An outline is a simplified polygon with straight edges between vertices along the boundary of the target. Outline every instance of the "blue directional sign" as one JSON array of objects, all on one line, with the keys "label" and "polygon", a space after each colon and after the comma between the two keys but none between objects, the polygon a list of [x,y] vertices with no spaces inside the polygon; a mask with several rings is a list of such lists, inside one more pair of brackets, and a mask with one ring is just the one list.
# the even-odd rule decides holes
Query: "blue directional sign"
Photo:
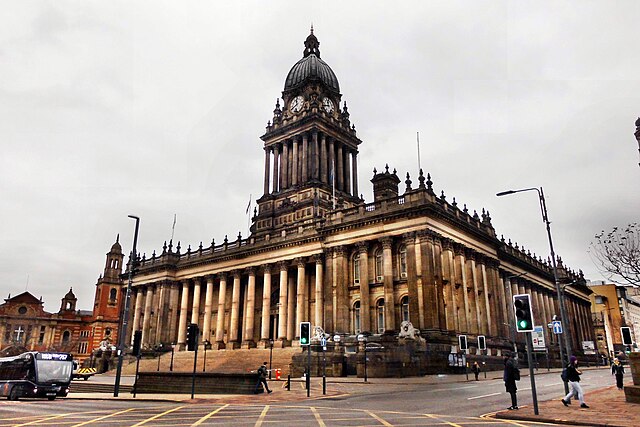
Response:
[{"label": "blue directional sign", "polygon": [[557,320],[552,322],[553,333],[556,334],[562,334],[563,332],[561,321],[557,321]]}]

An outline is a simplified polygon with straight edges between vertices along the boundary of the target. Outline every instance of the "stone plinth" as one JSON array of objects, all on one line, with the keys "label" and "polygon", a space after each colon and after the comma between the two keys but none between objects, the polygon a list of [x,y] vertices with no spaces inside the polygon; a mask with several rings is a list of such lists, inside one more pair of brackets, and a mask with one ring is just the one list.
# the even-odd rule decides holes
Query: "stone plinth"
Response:
[{"label": "stone plinth", "polygon": [[630,369],[634,385],[632,386],[626,386],[624,387],[626,402],[640,404],[640,352],[635,352],[630,354],[629,358],[630,364]]}]

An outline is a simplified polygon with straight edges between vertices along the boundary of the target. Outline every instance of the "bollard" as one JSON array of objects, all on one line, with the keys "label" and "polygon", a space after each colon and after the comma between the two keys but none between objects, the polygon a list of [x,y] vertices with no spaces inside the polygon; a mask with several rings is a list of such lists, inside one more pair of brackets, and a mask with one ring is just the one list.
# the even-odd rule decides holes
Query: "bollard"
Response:
[{"label": "bollard", "polygon": [[291,385],[291,377],[290,373],[287,377],[287,383],[286,388],[289,392],[290,391]]},{"label": "bollard", "polygon": [[326,376],[323,376],[323,395],[326,395]]}]

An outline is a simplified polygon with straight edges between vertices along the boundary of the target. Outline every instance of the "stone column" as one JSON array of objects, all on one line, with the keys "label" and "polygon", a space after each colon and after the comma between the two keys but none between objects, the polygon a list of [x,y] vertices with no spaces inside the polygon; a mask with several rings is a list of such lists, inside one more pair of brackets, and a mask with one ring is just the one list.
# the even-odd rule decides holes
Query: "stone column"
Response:
[{"label": "stone column", "polygon": [[302,138],[303,142],[302,157],[302,180],[301,185],[307,183],[309,179],[308,170],[308,161],[309,157],[308,142],[308,134],[303,132]]},{"label": "stone column", "polygon": [[499,311],[499,316],[498,320],[500,323],[498,330],[499,330],[499,335],[504,336],[508,336],[508,330],[506,324],[509,320],[506,316],[508,310],[507,307],[511,302],[507,301],[504,286],[499,273],[499,263],[497,259],[493,266],[492,271],[496,292]]},{"label": "stone column", "polygon": [[315,180],[319,180],[319,176],[320,176],[319,172],[320,167],[319,156],[318,134],[317,130],[312,131],[313,152],[312,165],[312,178]]},{"label": "stone column", "polygon": [[294,340],[296,333],[295,319],[296,309],[296,299],[295,295],[296,287],[295,278],[289,275],[288,280],[287,309],[287,340],[291,342]]},{"label": "stone column", "polygon": [[[297,279],[296,318],[296,325],[305,320],[306,316],[304,312],[305,286],[305,262],[303,258],[298,258],[295,260],[297,268]],[[295,337],[299,339],[299,332],[297,326],[295,332]]]},{"label": "stone column", "polygon": [[479,326],[481,322],[477,304],[478,294],[477,277],[475,269],[475,253],[472,249],[467,249],[465,254],[466,260],[465,266],[467,283],[467,289],[469,304],[469,331],[474,334],[480,334]]},{"label": "stone column", "polygon": [[225,329],[226,293],[227,276],[226,273],[222,273],[218,275],[219,279],[218,311],[216,321],[216,349],[225,349],[224,336]]},{"label": "stone column", "polygon": [[459,330],[458,323],[456,317],[455,286],[455,276],[453,273],[453,252],[452,241],[448,239],[442,239],[442,250],[441,254],[442,270],[442,276],[445,284],[443,288],[446,313],[446,329],[452,331]]},{"label": "stone column", "polygon": [[213,295],[214,277],[210,275],[206,277],[205,311],[204,313],[203,330],[203,341],[206,340],[211,341],[211,321],[212,315]]},{"label": "stone column", "polygon": [[266,349],[266,346],[269,340],[270,318],[271,289],[271,266],[267,264],[263,266],[263,290],[262,305],[261,328],[261,334],[260,338]]},{"label": "stone column", "polygon": [[461,332],[468,332],[468,315],[469,311],[468,306],[468,300],[466,278],[464,250],[464,246],[459,244],[454,244],[455,257],[454,260],[454,265],[456,304],[456,315],[459,320],[459,327]]},{"label": "stone column", "polygon": [[286,141],[282,141],[282,152],[281,159],[282,157],[281,170],[281,190],[287,189],[289,185],[288,175],[289,159],[289,154],[288,145]]},{"label": "stone column", "polygon": [[505,277],[503,282],[504,284],[506,298],[508,299],[507,310],[509,318],[509,323],[507,336],[509,340],[513,340],[513,334],[512,330],[513,324],[515,320],[515,316],[513,304],[513,297],[511,281],[509,275],[511,274],[505,271],[504,275]]},{"label": "stone column", "polygon": [[265,154],[265,161],[264,182],[264,193],[265,195],[270,194],[270,149],[267,147],[264,148]]},{"label": "stone column", "polygon": [[279,165],[279,156],[280,158],[279,148],[276,144],[273,147],[274,156],[273,169],[273,191],[271,192],[275,193],[279,191],[280,186],[279,181],[280,183],[279,176],[280,178]]},{"label": "stone column", "polygon": [[248,278],[247,295],[246,300],[247,298],[244,328],[244,334],[242,346],[244,348],[250,348],[255,347],[254,336],[255,295],[255,282],[256,277],[255,268],[247,268]]},{"label": "stone column", "polygon": [[[328,169],[332,175],[333,180],[336,184],[337,188],[336,172],[337,166],[335,160],[335,151],[334,140],[331,136],[328,139]],[[332,183],[329,179],[328,184],[333,187],[333,182]]]},{"label": "stone column", "polygon": [[385,332],[391,332],[395,330],[395,305],[393,283],[392,258],[392,245],[393,241],[391,237],[388,237],[380,239],[383,249],[383,266],[384,300]]},{"label": "stone column", "polygon": [[360,304],[361,330],[364,332],[376,332],[371,330],[371,302],[369,282],[368,261],[368,242],[357,242],[356,246],[359,256],[360,280],[359,284],[360,292]]},{"label": "stone column", "polygon": [[153,341],[157,344],[167,342],[168,322],[169,321],[168,314],[168,285],[166,282],[162,282],[157,286],[158,290],[157,293],[158,295],[156,309],[155,329]]},{"label": "stone column", "polygon": [[168,339],[172,344],[176,344],[178,340],[177,329],[178,329],[180,308],[180,290],[179,283],[172,282],[170,286],[169,312],[170,323],[169,324],[169,334]]},{"label": "stone column", "polygon": [[355,197],[359,197],[358,180],[357,156],[358,152],[356,151],[355,150],[352,154],[352,169],[353,191],[353,196]]},{"label": "stone column", "polygon": [[186,342],[187,318],[188,311],[189,291],[189,284],[188,280],[183,280],[182,285],[182,291],[180,307],[180,316],[178,330],[178,342],[177,342],[179,350],[184,350]]},{"label": "stone column", "polygon": [[480,273],[480,278],[484,292],[484,324],[487,335],[493,335],[493,331],[495,330],[492,326],[492,313],[489,299],[490,289],[489,284],[487,278],[486,268],[484,258],[483,263],[479,265]]},{"label": "stone column", "polygon": [[333,252],[333,248],[326,248],[324,251],[324,256],[325,270],[323,285],[323,306],[324,328],[326,332],[336,332],[334,319],[335,311],[335,307],[333,295],[335,286]]},{"label": "stone column", "polygon": [[349,314],[348,277],[346,251],[345,246],[339,246],[334,249],[335,257],[334,261],[335,273],[335,305],[336,321],[335,328],[337,332],[349,332]]},{"label": "stone column", "polygon": [[230,319],[230,323],[228,341],[230,348],[238,348],[239,344],[238,340],[239,330],[239,321],[240,299],[240,290],[241,282],[240,284],[241,276],[240,271],[235,270],[232,272],[233,276],[232,301]]},{"label": "stone column", "polygon": [[324,328],[323,315],[323,307],[324,303],[323,298],[323,263],[322,256],[318,254],[313,256],[315,263],[315,325],[319,326]]},{"label": "stone column", "polygon": [[278,340],[282,342],[286,341],[287,337],[287,303],[288,283],[287,264],[281,261],[278,265],[280,270],[279,281],[279,296],[278,319]]},{"label": "stone column", "polygon": [[299,162],[298,137],[294,137],[292,145],[293,145],[293,157],[292,180],[292,185],[298,185],[299,183],[299,173],[298,175],[299,167]]},{"label": "stone column", "polygon": [[201,289],[201,278],[193,278],[194,286],[194,290],[192,306],[191,323],[199,324],[200,297]]},{"label": "stone column", "polygon": [[153,295],[153,289],[154,285],[148,284],[146,290],[145,301],[143,321],[142,334],[142,338],[141,342],[144,347],[148,347],[151,343],[150,336],[150,325]]},{"label": "stone column", "polygon": [[327,160],[328,162],[327,156],[326,137],[325,133],[322,133],[320,143],[320,159],[321,181],[324,183],[328,183],[328,169]]},{"label": "stone column", "polygon": [[407,278],[407,282],[409,305],[409,318],[414,327],[419,327],[419,301],[417,283],[416,250],[415,252],[415,232],[403,234],[403,241],[405,246],[406,252]]},{"label": "stone column", "polygon": [[337,176],[336,187],[338,191],[344,191],[344,165],[343,144],[338,142],[337,151],[337,169],[336,178]]},{"label": "stone column", "polygon": [[141,286],[137,286],[137,290],[136,295],[134,312],[133,331],[141,330],[140,319],[142,315],[143,292],[143,288]]},{"label": "stone column", "polygon": [[350,162],[350,149],[345,146],[344,153],[344,159],[343,163],[344,167],[344,190],[347,194],[351,194],[351,185]]}]

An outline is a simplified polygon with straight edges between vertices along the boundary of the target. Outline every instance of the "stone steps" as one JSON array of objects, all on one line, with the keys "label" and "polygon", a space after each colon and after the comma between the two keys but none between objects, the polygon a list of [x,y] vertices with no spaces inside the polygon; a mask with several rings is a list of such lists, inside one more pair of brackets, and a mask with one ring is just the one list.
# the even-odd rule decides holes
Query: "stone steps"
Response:
[{"label": "stone steps", "polygon": [[[265,360],[269,364],[269,349],[257,349],[218,350],[208,350],[206,354],[206,372],[231,373],[245,373],[257,370]],[[301,353],[301,348],[274,348],[272,355],[272,369],[281,368],[283,378],[290,372],[290,364],[294,355]],[[194,352],[181,351],[174,353],[173,366],[173,372],[193,372]],[[140,360],[140,371],[152,372],[158,370],[158,358]],[[160,356],[160,371],[169,371],[171,360],[171,353],[167,353]],[[204,351],[200,348],[197,355],[196,372],[203,372],[204,362]],[[123,375],[134,375],[137,363],[133,362],[123,366]],[[271,376],[275,378],[275,371]]]}]

